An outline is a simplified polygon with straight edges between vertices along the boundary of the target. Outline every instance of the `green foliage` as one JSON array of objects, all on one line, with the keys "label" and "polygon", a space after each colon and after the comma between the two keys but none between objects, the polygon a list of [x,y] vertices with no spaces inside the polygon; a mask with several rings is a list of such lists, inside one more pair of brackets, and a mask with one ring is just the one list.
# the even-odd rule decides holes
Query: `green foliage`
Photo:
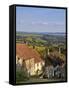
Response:
[{"label": "green foliage", "polygon": [[61,53],[65,55],[66,55],[66,49],[61,48]]},{"label": "green foliage", "polygon": [[16,70],[16,82],[18,82],[25,81],[29,79],[28,76],[27,72],[23,70]]},{"label": "green foliage", "polygon": [[46,51],[44,46],[36,46],[35,49],[37,50],[41,57],[42,58],[44,59],[45,54],[46,56]]}]

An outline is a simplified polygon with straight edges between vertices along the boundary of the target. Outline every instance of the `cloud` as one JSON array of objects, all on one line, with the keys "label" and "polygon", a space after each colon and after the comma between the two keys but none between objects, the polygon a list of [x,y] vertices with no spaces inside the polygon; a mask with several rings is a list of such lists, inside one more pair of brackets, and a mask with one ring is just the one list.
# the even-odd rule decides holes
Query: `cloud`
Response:
[{"label": "cloud", "polygon": [[42,25],[55,26],[63,26],[64,24],[65,23],[59,22],[44,22],[38,21],[36,22],[34,21],[33,20],[32,25]]}]

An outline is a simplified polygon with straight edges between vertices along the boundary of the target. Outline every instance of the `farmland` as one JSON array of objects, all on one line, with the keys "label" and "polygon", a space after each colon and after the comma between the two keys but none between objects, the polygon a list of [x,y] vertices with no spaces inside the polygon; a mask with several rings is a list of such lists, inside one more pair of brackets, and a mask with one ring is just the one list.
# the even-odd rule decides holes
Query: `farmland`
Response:
[{"label": "farmland", "polygon": [[33,33],[23,32],[25,33],[21,32],[17,32],[16,35],[16,43],[24,43],[28,45],[29,47],[34,48],[38,51],[42,51],[43,49],[43,51],[48,49],[49,47],[50,51],[56,50],[57,52],[60,46],[61,50],[61,51],[64,55],[66,52],[66,37],[64,33],[60,33],[62,34],[58,33],[57,35],[54,33],[45,33],[47,34],[43,33]]}]

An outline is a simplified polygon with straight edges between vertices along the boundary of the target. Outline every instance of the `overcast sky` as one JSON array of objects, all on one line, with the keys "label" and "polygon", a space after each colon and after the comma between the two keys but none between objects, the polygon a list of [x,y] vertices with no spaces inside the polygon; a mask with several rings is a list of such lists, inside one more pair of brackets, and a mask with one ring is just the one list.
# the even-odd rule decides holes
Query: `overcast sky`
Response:
[{"label": "overcast sky", "polygon": [[24,7],[16,7],[16,31],[32,32],[65,32],[65,27],[66,29],[65,24],[65,20],[66,22],[65,18],[66,20],[65,11],[64,9],[59,9],[45,8],[38,8]]}]

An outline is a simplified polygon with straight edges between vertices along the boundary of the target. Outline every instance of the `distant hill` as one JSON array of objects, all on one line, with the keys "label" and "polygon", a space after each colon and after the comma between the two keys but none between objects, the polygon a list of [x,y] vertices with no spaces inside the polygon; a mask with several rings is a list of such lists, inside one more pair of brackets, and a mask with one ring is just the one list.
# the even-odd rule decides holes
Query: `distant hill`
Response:
[{"label": "distant hill", "polygon": [[63,35],[64,37],[65,33],[63,32],[27,32],[17,31],[17,33],[22,34],[41,34],[46,35],[44,34],[49,35]]}]

